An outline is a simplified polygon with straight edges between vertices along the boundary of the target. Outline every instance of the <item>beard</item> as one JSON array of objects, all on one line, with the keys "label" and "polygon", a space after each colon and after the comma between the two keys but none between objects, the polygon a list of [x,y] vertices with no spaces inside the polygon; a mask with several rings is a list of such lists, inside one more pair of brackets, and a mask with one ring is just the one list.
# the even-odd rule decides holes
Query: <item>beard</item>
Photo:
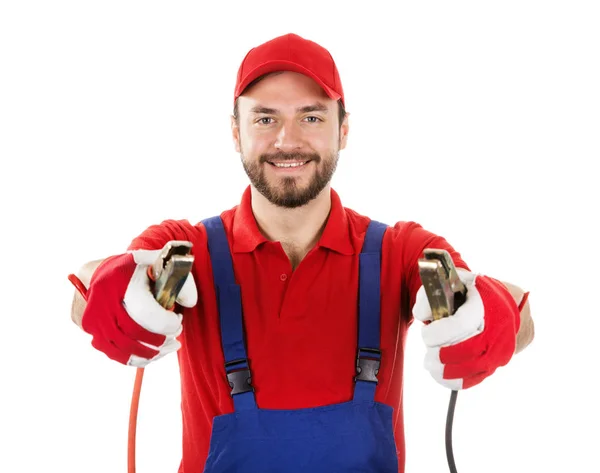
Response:
[{"label": "beard", "polygon": [[[277,206],[287,208],[297,208],[305,205],[317,197],[330,182],[335,172],[339,157],[339,150],[331,153],[323,159],[316,153],[284,153],[266,154],[260,155],[258,161],[250,162],[244,158],[243,153],[241,155],[243,167],[250,180],[251,184],[270,202]],[[269,184],[265,172],[265,166],[270,166],[269,161],[314,161],[316,170],[306,188],[299,188],[296,177],[283,177],[278,184],[273,185]]]}]

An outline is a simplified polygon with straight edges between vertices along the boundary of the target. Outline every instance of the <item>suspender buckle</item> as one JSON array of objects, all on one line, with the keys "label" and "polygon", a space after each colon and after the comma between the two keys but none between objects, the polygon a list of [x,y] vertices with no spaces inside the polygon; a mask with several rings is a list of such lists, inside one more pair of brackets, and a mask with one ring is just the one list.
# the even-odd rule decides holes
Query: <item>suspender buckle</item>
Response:
[{"label": "suspender buckle", "polygon": [[[251,373],[248,367],[248,359],[239,359],[224,363],[226,368],[228,382],[232,390],[230,394],[233,395],[251,391],[254,392],[254,389],[251,385]],[[245,365],[245,370],[244,368],[229,372],[229,368],[239,364]]]},{"label": "suspender buckle", "polygon": [[[377,384],[378,382],[377,374],[379,373],[381,356],[381,352],[379,349],[371,348],[359,348],[356,364],[356,368],[357,376],[355,377],[355,381],[364,381],[373,382]],[[361,355],[366,354],[366,357]]]}]

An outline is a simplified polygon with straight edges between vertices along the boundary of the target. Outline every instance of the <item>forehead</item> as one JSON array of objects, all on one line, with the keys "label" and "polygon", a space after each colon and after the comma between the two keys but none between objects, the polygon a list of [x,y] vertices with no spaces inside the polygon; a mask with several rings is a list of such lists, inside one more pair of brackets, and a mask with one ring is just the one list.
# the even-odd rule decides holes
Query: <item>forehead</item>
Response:
[{"label": "forehead", "polygon": [[287,108],[292,109],[313,104],[317,102],[323,104],[328,108],[334,108],[336,102],[328,97],[324,90],[312,79],[305,75],[289,71],[284,71],[268,75],[261,79],[246,90],[239,98],[239,104],[240,112],[249,110],[257,105],[283,110]]}]

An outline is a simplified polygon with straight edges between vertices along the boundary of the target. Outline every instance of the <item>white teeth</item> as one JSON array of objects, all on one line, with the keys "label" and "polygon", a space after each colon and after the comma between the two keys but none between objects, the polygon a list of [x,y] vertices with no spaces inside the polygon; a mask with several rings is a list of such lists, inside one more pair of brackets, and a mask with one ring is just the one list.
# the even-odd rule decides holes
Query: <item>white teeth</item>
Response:
[{"label": "white teeth", "polygon": [[287,168],[294,167],[298,167],[303,165],[307,163],[306,162],[302,162],[300,163],[272,163],[277,167]]}]

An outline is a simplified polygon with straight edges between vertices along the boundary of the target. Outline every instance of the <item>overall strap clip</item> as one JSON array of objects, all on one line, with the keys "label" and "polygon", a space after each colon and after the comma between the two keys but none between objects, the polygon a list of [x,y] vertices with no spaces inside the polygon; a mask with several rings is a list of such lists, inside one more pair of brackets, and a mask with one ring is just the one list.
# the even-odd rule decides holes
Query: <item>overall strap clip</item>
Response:
[{"label": "overall strap clip", "polygon": [[378,380],[377,376],[380,368],[381,350],[374,348],[359,348],[356,363],[356,369],[357,375],[354,379],[357,381],[367,381],[377,384]]},{"label": "overall strap clip", "polygon": [[[254,388],[251,384],[251,373],[249,368],[247,359],[239,359],[224,363],[229,385],[232,389],[230,394],[233,395],[248,392],[254,392]],[[247,366],[245,368],[236,367],[237,365]]]}]

